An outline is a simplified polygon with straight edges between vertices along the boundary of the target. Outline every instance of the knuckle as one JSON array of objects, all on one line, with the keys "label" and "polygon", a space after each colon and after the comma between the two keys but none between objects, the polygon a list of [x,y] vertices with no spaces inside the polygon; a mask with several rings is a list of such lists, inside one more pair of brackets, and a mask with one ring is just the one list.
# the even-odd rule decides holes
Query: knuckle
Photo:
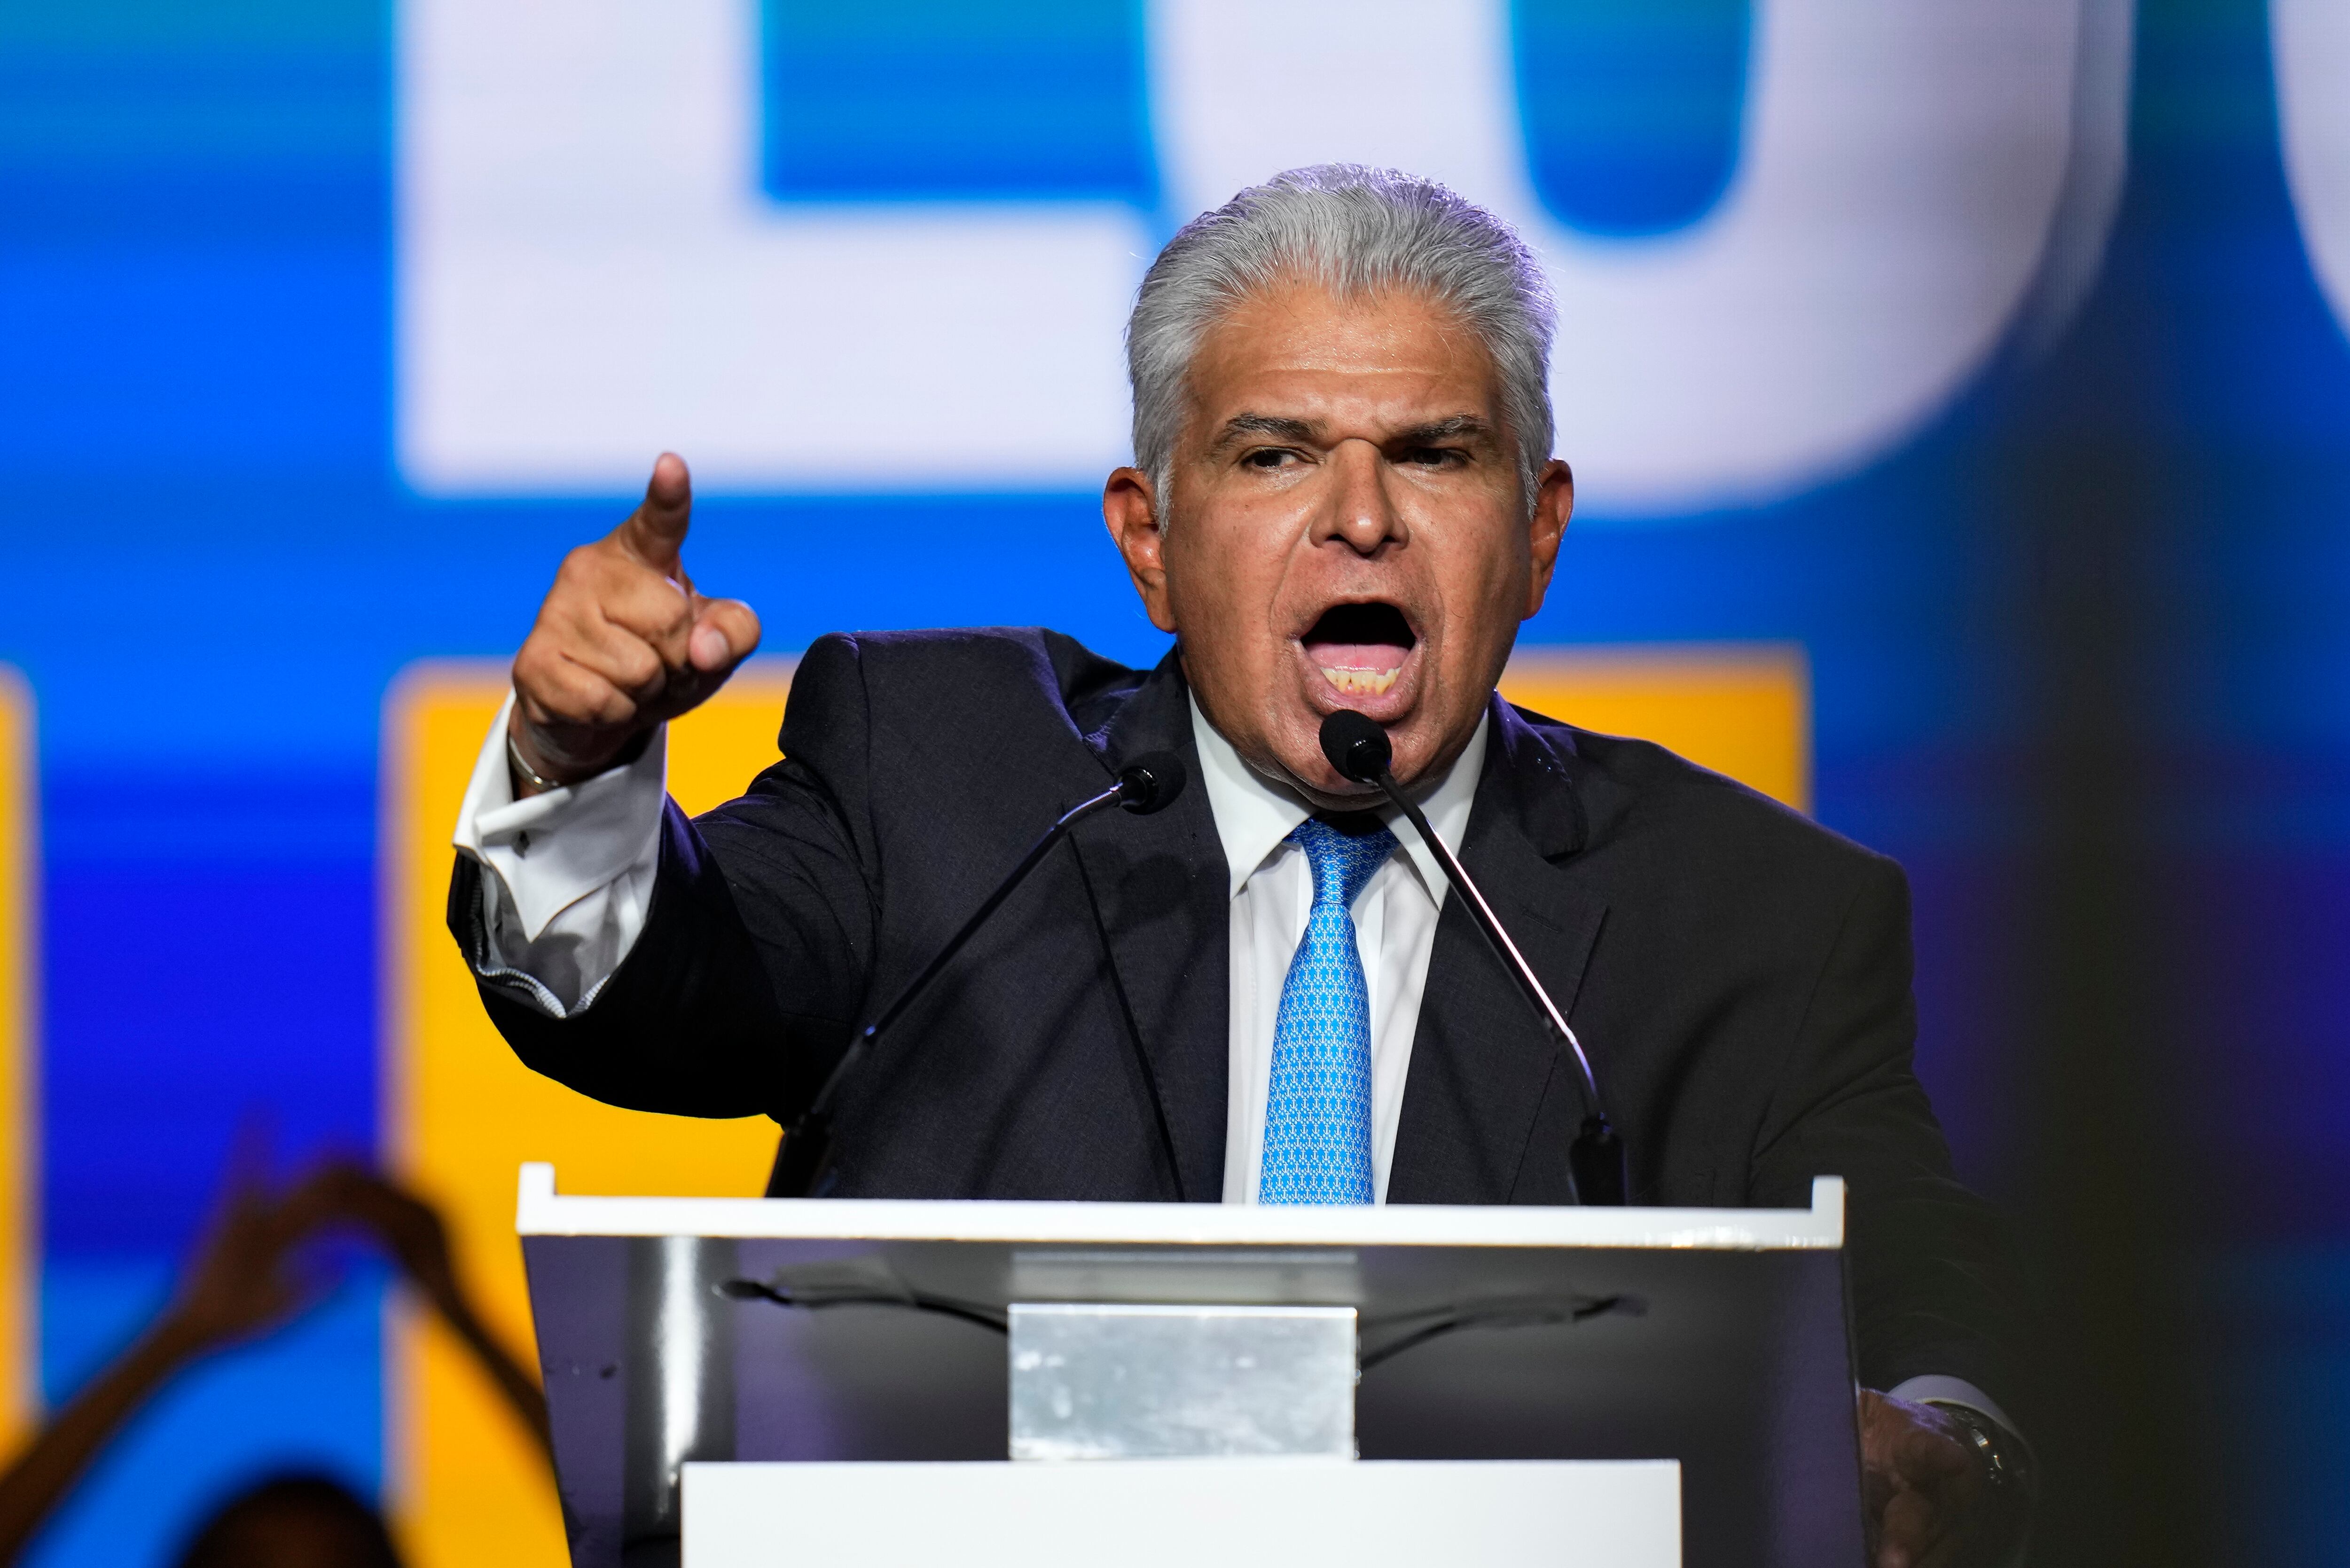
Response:
[{"label": "knuckle", "polygon": [[651,568],[638,566],[616,582],[605,603],[608,615],[625,624],[652,633],[667,628],[687,613],[685,598],[673,585]]},{"label": "knuckle", "polygon": [[605,727],[614,729],[624,728],[633,723],[639,711],[639,704],[626,693],[608,685],[603,688],[595,708],[595,722]]},{"label": "knuckle", "polygon": [[549,688],[554,679],[557,661],[551,657],[546,648],[546,639],[543,633],[535,630],[516,655],[512,670],[514,684],[527,695],[535,695]]},{"label": "knuckle", "polygon": [[658,688],[666,674],[666,666],[657,651],[641,641],[632,639],[620,652],[616,659],[617,670],[622,684],[633,689]]}]

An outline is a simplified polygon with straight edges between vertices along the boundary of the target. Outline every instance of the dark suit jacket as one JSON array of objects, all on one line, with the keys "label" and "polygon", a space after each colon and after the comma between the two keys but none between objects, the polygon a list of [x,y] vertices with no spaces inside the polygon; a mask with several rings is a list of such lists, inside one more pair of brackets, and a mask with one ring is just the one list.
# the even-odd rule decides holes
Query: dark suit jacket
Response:
[{"label": "dark suit jacket", "polygon": [[[1125,760],[1166,748],[1191,762],[1193,784],[1163,813],[1093,817],[1024,885],[840,1092],[834,1191],[840,1196],[1214,1201],[1221,1196],[1227,1109],[1228,872],[1194,753],[1184,681],[1174,658],[1141,673],[1043,629],[827,636],[798,666],[775,763],[742,797],[693,822],[668,807],[656,887],[641,937],[590,1006],[557,1022],[492,979],[481,987],[490,1014],[525,1063],[596,1098],[625,1106],[699,1116],[796,1115],[862,1022],[888,1002],[1061,809],[1099,791]],[[1990,1214],[1953,1180],[1943,1139],[1911,1065],[1914,1026],[1907,884],[1898,866],[1650,743],[1590,734],[1496,701],[1462,858],[1589,1049],[1628,1148],[1636,1203],[1806,1208],[1814,1174],[1845,1177],[1861,1372],[1873,1387],[1937,1372],[1994,1388],[2006,1302]],[[1569,1199],[1567,1148],[1585,1111],[1578,1083],[1460,906],[1448,898],[1439,925],[1392,1159],[1391,1202],[1556,1204]],[[461,858],[452,894],[451,926],[481,970],[479,867]]]}]

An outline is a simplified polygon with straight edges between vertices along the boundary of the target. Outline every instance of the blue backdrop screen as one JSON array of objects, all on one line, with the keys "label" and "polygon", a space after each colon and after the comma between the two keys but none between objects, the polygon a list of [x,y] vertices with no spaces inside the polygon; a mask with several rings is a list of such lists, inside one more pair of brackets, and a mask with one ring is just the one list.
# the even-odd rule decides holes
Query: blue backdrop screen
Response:
[{"label": "blue backdrop screen", "polygon": [[[1132,661],[1160,651],[1098,529],[1094,486],[1123,452],[1116,322],[1149,250],[1198,207],[1305,155],[1412,158],[1527,224],[1560,287],[1562,448],[1588,483],[1536,642],[1797,640],[1815,672],[1817,815],[1906,864],[1917,888],[1922,1065],[1967,1176],[2010,1203],[2040,1257],[2104,1213],[2137,1217],[2193,1287],[2166,1296],[2249,1421],[2232,1523],[2260,1562],[2328,1562],[2350,1518],[2350,1449],[2331,1416],[2350,1381],[2350,354],[2329,263],[2350,207],[2349,155],[2324,104],[2287,90],[2337,39],[2311,1],[2147,0],[2119,26],[2113,7],[1988,5],[1927,35],[1813,2],[1462,0],[1415,31],[1405,6],[1106,3],[580,6],[576,39],[504,32],[510,0],[92,0],[68,7],[0,2],[0,646],[37,695],[43,824],[43,1379],[61,1397],[160,1299],[243,1122],[261,1117],[285,1161],[376,1137],[376,739],[386,683],[414,658],[510,652],[563,550],[611,526],[655,451],[678,444],[711,479],[691,544],[697,580],[757,604],[777,649],[839,627],[1047,622]],[[40,1547],[42,1565],[156,1563],[209,1498],[293,1460],[377,1483],[383,1461],[371,1275],[299,1332],[220,1362],[156,1407]],[[794,355],[856,390],[840,425],[792,380]],[[561,353],[680,391],[611,402]],[[2061,1264],[2047,1271],[2058,1316],[2098,1299]]]}]

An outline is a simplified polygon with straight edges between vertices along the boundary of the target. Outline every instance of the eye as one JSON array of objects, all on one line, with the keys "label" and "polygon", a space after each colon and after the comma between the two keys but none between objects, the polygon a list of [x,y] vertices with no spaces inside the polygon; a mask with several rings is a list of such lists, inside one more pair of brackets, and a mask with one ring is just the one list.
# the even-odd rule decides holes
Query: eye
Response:
[{"label": "eye", "polygon": [[1287,449],[1270,448],[1251,450],[1240,459],[1243,466],[1262,470],[1276,470],[1285,466],[1295,458],[1295,453]]},{"label": "eye", "polygon": [[1467,454],[1458,447],[1418,446],[1404,450],[1399,456],[1398,462],[1409,465],[1432,467],[1456,467],[1467,462]]}]

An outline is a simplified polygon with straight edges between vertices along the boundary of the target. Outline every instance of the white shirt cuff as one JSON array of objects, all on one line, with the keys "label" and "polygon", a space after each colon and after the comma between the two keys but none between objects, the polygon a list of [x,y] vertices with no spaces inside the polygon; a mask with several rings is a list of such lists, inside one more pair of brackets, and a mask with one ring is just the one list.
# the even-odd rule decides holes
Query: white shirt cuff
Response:
[{"label": "white shirt cuff", "polygon": [[656,730],[639,758],[583,781],[518,801],[514,798],[507,751],[507,728],[514,698],[510,692],[488,734],[468,785],[453,839],[455,847],[475,858],[504,885],[519,928],[514,934],[525,943],[537,941],[558,914],[635,868],[655,861],[665,787],[666,727]]}]

